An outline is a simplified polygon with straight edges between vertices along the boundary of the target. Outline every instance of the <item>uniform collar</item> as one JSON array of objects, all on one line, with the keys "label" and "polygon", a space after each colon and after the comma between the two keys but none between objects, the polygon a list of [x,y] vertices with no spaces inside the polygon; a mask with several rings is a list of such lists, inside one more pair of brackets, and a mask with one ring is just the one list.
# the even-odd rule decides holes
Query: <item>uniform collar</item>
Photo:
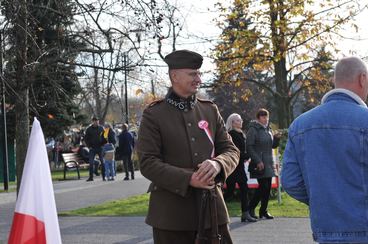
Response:
[{"label": "uniform collar", "polygon": [[351,91],[346,89],[341,88],[337,88],[328,92],[324,95],[322,99],[321,104],[324,104],[329,97],[330,96],[337,93],[342,93],[347,95],[357,102],[360,105],[367,107],[367,105],[365,103],[358,95]]},{"label": "uniform collar", "polygon": [[168,92],[165,98],[165,101],[172,106],[173,106],[179,110],[183,111],[187,111],[193,109],[195,106],[197,102],[196,96],[195,94],[187,98],[183,98],[176,94],[171,87]]}]

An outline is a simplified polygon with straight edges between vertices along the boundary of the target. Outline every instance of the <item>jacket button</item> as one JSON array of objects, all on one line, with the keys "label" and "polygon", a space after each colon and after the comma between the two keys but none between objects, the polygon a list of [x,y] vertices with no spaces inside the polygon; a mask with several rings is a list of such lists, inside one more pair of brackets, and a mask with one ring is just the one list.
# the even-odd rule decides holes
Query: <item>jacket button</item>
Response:
[{"label": "jacket button", "polygon": [[188,109],[184,109],[184,112],[188,112]]},{"label": "jacket button", "polygon": [[194,142],[195,140],[194,136],[193,138],[192,136],[191,141]]},{"label": "jacket button", "polygon": [[175,189],[175,192],[178,193],[180,191],[177,189]]},{"label": "jacket button", "polygon": [[195,151],[194,156],[198,156],[198,153],[196,152]]},{"label": "jacket button", "polygon": [[193,125],[189,122],[187,125],[190,127]]},{"label": "jacket button", "polygon": [[155,185],[153,189],[156,190],[157,190],[157,187]]}]

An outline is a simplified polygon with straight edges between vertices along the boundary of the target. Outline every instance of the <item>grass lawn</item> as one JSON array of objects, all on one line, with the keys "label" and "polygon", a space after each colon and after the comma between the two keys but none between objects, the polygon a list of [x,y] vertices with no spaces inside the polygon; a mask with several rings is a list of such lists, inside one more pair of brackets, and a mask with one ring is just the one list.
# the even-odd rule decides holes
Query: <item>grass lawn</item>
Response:
[{"label": "grass lawn", "polygon": [[[51,172],[52,178],[53,181],[60,180],[64,180],[64,173],[63,169],[59,169],[61,170],[54,170]],[[66,174],[66,180],[74,180],[78,179],[77,172],[78,171],[75,170],[71,171],[67,171]],[[87,169],[80,169],[80,176],[83,177],[88,177],[89,175],[89,170]]]},{"label": "grass lawn", "polygon": [[[10,181],[8,184],[8,192],[12,192],[16,191],[16,182]],[[4,193],[5,192],[4,190],[4,186],[3,188],[4,183],[0,183],[1,186],[0,193]]]},{"label": "grass lawn", "polygon": [[[109,202],[99,205],[89,207],[66,212],[60,213],[59,216],[145,216],[148,208],[148,204],[149,194],[144,194],[125,199]],[[271,200],[269,203],[269,212],[278,217],[308,217],[308,210],[307,206],[303,204],[298,202],[287,195],[288,194],[282,193],[282,204],[278,206],[277,200]],[[232,201],[227,203],[228,208],[230,216],[233,217],[240,216],[241,214],[239,201]]]},{"label": "grass lawn", "polygon": [[[273,199],[269,201],[268,207],[268,211],[274,216],[279,217],[309,217],[309,212],[308,207],[304,204],[297,201],[285,193],[282,193],[281,197],[282,199],[281,203],[279,206],[277,199]],[[241,216],[240,201],[232,201],[227,203],[227,207],[229,211],[229,215],[232,217]],[[257,216],[258,212],[260,204],[259,204],[255,212]]]},{"label": "grass lawn", "polygon": [[[55,181],[64,180],[63,171],[63,169],[59,169],[61,170],[54,170],[51,172],[52,180]],[[78,179],[76,171],[67,171],[66,174],[66,180],[76,180]],[[11,181],[10,183],[9,181],[9,191],[7,192],[12,192],[16,191],[16,182]],[[89,172],[88,169],[80,169],[80,176],[83,177],[87,177],[89,176]],[[3,187],[1,187],[0,192],[0,193],[4,193]],[[0,183],[0,185],[3,185],[3,183]]]},{"label": "grass lawn", "polygon": [[89,207],[75,210],[61,213],[60,212],[59,216],[145,216],[147,212],[149,195],[147,194],[143,194],[141,195],[135,196],[120,200],[108,202],[103,204]]}]

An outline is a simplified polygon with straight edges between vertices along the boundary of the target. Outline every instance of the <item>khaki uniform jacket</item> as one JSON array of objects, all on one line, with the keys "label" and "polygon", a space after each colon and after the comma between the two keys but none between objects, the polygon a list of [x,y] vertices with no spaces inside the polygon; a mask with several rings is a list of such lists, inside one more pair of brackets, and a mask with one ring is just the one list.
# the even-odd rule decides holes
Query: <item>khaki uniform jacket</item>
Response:
[{"label": "khaki uniform jacket", "polygon": [[[140,164],[141,173],[152,182],[149,189],[150,195],[149,208],[146,223],[156,228],[168,230],[174,230],[193,231],[198,229],[199,210],[202,190],[193,188],[189,184],[192,174],[197,165],[205,160],[210,159],[213,147],[204,130],[199,128],[198,121],[205,120],[209,123],[209,127],[215,146],[215,159],[223,168],[217,177],[222,183],[230,175],[237,165],[239,160],[239,152],[232,142],[231,138],[226,131],[224,124],[216,105],[212,102],[198,99],[193,109],[185,110],[180,110],[163,100],[153,103],[144,111],[139,130],[137,148]],[[217,208],[219,225],[229,223],[228,214],[222,194],[221,187],[217,185]],[[210,213],[206,219],[206,228],[210,228]]]}]

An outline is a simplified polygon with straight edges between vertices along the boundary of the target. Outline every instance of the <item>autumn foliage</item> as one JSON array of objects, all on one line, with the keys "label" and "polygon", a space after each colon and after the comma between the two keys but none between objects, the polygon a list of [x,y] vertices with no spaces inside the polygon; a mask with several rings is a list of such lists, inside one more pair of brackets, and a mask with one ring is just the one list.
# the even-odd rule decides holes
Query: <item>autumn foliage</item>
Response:
[{"label": "autumn foliage", "polygon": [[332,67],[335,55],[339,52],[336,48],[337,35],[342,28],[349,25],[355,27],[352,19],[361,12],[363,6],[359,5],[358,1],[336,1],[328,0],[324,1],[300,0],[235,0],[230,8],[218,4],[219,9],[222,10],[225,21],[219,20],[219,25],[223,30],[220,41],[214,53],[217,66],[217,79],[214,84],[215,90],[225,86],[239,87],[237,97],[246,101],[257,92],[268,99],[268,104],[273,104],[275,109],[273,113],[277,114],[277,122],[281,128],[286,128],[294,117],[294,113],[300,113],[304,110],[295,111],[294,106],[306,103],[313,103],[318,104],[320,96],[332,87],[331,81]]}]

